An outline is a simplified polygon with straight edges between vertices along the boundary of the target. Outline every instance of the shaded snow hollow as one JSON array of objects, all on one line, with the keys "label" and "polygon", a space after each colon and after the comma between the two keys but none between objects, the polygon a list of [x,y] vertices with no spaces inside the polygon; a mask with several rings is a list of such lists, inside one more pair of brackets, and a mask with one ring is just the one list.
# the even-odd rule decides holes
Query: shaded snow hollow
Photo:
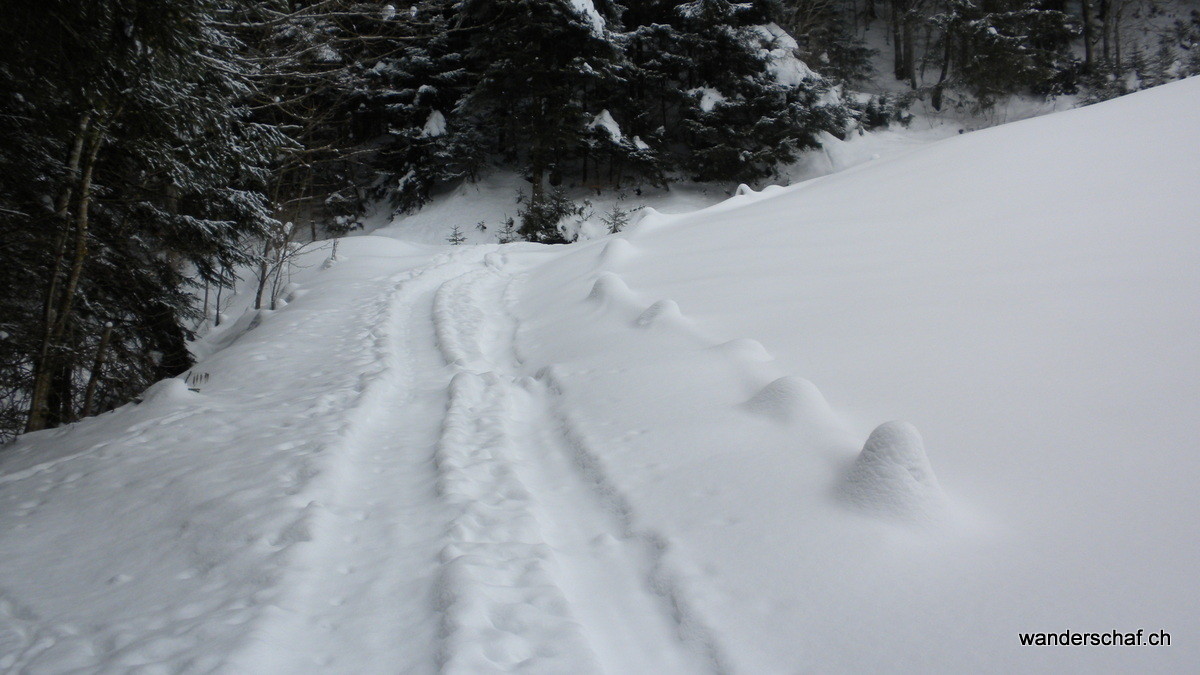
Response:
[{"label": "shaded snow hollow", "polygon": [[[477,672],[744,673],[903,671],[1186,671],[1200,661],[1196,541],[1200,541],[1196,412],[1200,407],[1199,235],[1192,192],[1200,180],[1200,128],[1178,123],[1200,104],[1200,80],[1189,80],[1096,106],[955,138],[789,188],[750,191],[698,212],[670,215],[650,209],[626,235],[569,246],[434,246],[369,235],[342,240],[336,261],[323,249],[307,254],[280,309],[234,320],[196,346],[203,358],[187,377],[156,384],[142,401],[66,428],[27,435],[0,454],[0,669],[15,672]],[[1019,631],[1169,631],[1170,648],[1021,648]]]}]

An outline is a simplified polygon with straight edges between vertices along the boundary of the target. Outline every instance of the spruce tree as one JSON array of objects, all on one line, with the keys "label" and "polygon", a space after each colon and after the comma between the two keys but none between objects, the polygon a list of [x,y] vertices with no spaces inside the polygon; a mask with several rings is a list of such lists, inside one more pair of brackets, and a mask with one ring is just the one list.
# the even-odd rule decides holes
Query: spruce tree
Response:
[{"label": "spruce tree", "polygon": [[368,159],[375,173],[369,183],[372,195],[389,199],[398,211],[413,211],[427,202],[434,190],[453,181],[475,178],[486,162],[479,150],[483,142],[478,129],[467,121],[459,105],[477,77],[465,60],[469,30],[458,24],[457,3],[446,0],[425,0],[413,4],[408,13],[409,25],[396,24],[389,37],[377,43],[360,64],[363,84],[361,114],[372,121],[379,151]]},{"label": "spruce tree", "polygon": [[594,22],[567,0],[476,0],[463,3],[463,21],[479,28],[472,34],[466,57],[477,78],[457,109],[477,131],[498,160],[521,168],[531,183],[530,208],[540,213],[548,185],[560,184],[563,174],[575,171],[588,147],[588,124],[598,109],[591,98],[619,76],[621,53]]},{"label": "spruce tree", "polygon": [[671,149],[670,166],[694,180],[752,182],[769,176],[779,164],[792,161],[800,150],[817,146],[817,134],[824,131],[840,135],[848,118],[846,107],[827,93],[832,85],[797,60],[797,43],[772,21],[772,5],[767,2],[733,3],[726,0],[694,0],[690,2],[632,2],[626,16],[630,57],[634,64],[631,102],[634,133],[653,139],[658,146]]}]

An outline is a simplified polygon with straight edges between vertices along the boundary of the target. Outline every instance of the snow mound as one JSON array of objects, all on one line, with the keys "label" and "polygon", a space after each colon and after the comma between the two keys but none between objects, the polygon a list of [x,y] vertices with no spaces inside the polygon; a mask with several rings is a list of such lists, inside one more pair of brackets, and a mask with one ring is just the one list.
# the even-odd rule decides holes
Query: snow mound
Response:
[{"label": "snow mound", "polygon": [[783,86],[798,86],[806,80],[821,78],[797,57],[798,45],[795,39],[774,22],[769,24],[751,27],[752,34],[759,42],[761,56],[767,61],[768,69],[777,83]]},{"label": "snow mound", "polygon": [[620,276],[611,272],[602,272],[596,280],[588,296],[589,301],[600,303],[606,303],[621,298],[628,298],[632,297],[632,292]]},{"label": "snow mound", "polygon": [[675,301],[667,299],[657,301],[651,305],[638,316],[635,322],[638,327],[644,328],[660,324],[666,321],[678,320],[682,319],[682,314],[678,305]]},{"label": "snow mound", "polygon": [[789,376],[783,376],[769,383],[742,405],[746,410],[772,418],[781,423],[790,423],[803,418],[819,418],[831,415],[829,407],[823,396],[814,384],[806,379]]},{"label": "snow mound", "polygon": [[601,253],[600,258],[601,264],[609,265],[621,262],[631,257],[635,253],[636,249],[628,240],[621,238],[614,239],[606,243]]},{"label": "snow mound", "polygon": [[663,213],[652,207],[647,206],[640,209],[639,215],[625,231],[630,231],[635,229],[642,230],[655,227],[669,220],[669,215]]},{"label": "snow mound", "polygon": [[589,24],[594,32],[599,35],[603,35],[605,28],[605,21],[596,8],[593,0],[572,0],[572,4],[575,9]]},{"label": "snow mound", "polygon": [[724,102],[727,98],[721,92],[713,88],[707,87],[699,87],[687,91],[688,95],[700,97],[699,103],[700,107],[703,112],[710,112],[714,110],[717,105]]},{"label": "snow mound", "polygon": [[422,129],[421,137],[437,137],[446,134],[446,119],[442,112],[434,109],[429,115]]},{"label": "snow mound", "polygon": [[858,507],[870,512],[908,519],[927,519],[938,514],[944,508],[944,498],[926,454],[923,441],[918,431],[912,424],[900,421],[882,423],[872,432],[841,487],[842,496]]},{"label": "snow mound", "polygon": [[756,340],[745,338],[738,338],[717,345],[712,348],[725,354],[736,360],[761,363],[771,362],[775,359],[762,344]]}]

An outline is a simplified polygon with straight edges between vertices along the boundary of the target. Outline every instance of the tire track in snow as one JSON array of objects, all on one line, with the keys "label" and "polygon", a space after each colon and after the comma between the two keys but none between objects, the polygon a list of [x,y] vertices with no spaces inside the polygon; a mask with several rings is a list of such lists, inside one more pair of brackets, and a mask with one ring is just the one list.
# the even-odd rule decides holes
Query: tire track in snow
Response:
[{"label": "tire track in snow", "polygon": [[640,539],[628,537],[628,527],[599,501],[595,490],[573,464],[570,444],[547,404],[544,386],[520,375],[513,347],[515,321],[505,308],[512,276],[503,272],[506,260],[500,252],[486,256],[484,268],[447,282],[437,293],[433,317],[443,358],[457,370],[450,388],[450,402],[437,454],[441,494],[456,509],[450,543],[443,552],[442,597],[444,612],[440,662],[445,672],[464,673],[519,669],[536,672],[693,673],[719,669],[716,661],[700,641],[686,641],[671,596],[654,590],[656,563]]}]

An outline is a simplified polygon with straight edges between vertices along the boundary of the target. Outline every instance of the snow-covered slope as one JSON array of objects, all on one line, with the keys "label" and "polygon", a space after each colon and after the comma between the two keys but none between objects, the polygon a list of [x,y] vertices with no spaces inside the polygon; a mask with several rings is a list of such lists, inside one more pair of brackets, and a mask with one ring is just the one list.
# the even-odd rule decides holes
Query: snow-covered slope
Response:
[{"label": "snow-covered slope", "polygon": [[[0,453],[0,670],[16,672],[451,672],[770,673],[864,671],[1183,671],[1200,664],[1198,604],[1200,354],[1200,234],[1197,230],[1200,130],[1185,121],[1200,102],[1200,79],[1089,108],[962,136],[796,186],[745,194],[693,214],[647,216],[626,235],[572,246],[426,246],[374,235],[344,239],[335,262],[311,252],[284,307],[233,323],[188,378],[156,384],[143,401],[61,430],[30,434]],[[1137,632],[1170,632],[1171,647],[1021,647],[1018,632]]]},{"label": "snow-covered slope", "polygon": [[[1190,80],[1101,105],[957,137],[893,160],[874,163],[794,187],[743,196],[691,215],[652,218],[620,245],[604,269],[632,290],[603,317],[564,305],[551,315],[536,309],[550,298],[531,300],[527,312],[547,317],[539,353],[547,360],[579,352],[559,368],[582,371],[560,380],[572,405],[616,429],[646,429],[648,434],[626,442],[615,472],[670,525],[687,531],[688,557],[711,564],[696,584],[712,590],[706,615],[747,671],[920,668],[922,664],[963,670],[1028,668],[1152,667],[1199,662],[1196,570],[1200,564],[1200,458],[1195,441],[1200,433],[1200,248],[1200,126],[1184,122],[1200,99],[1200,80]],[[839,512],[831,495],[872,426],[897,417],[916,424],[959,520],[933,536],[892,529]],[[850,431],[821,450],[805,438],[813,426],[738,419],[735,403],[784,374],[815,382]],[[674,350],[629,365],[631,328],[604,335],[607,357],[580,346],[579,334],[626,323],[655,302],[682,313],[655,330],[703,334],[702,345],[753,337],[764,349],[737,341],[701,354],[734,354],[721,377]],[[1018,646],[1018,631],[1131,631],[1141,628],[1171,632],[1176,643],[1169,648],[1034,648]],[[530,287],[584,292],[597,245],[554,261]],[[660,465],[659,480],[647,481],[645,464]],[[623,362],[618,373],[589,364]]]}]

